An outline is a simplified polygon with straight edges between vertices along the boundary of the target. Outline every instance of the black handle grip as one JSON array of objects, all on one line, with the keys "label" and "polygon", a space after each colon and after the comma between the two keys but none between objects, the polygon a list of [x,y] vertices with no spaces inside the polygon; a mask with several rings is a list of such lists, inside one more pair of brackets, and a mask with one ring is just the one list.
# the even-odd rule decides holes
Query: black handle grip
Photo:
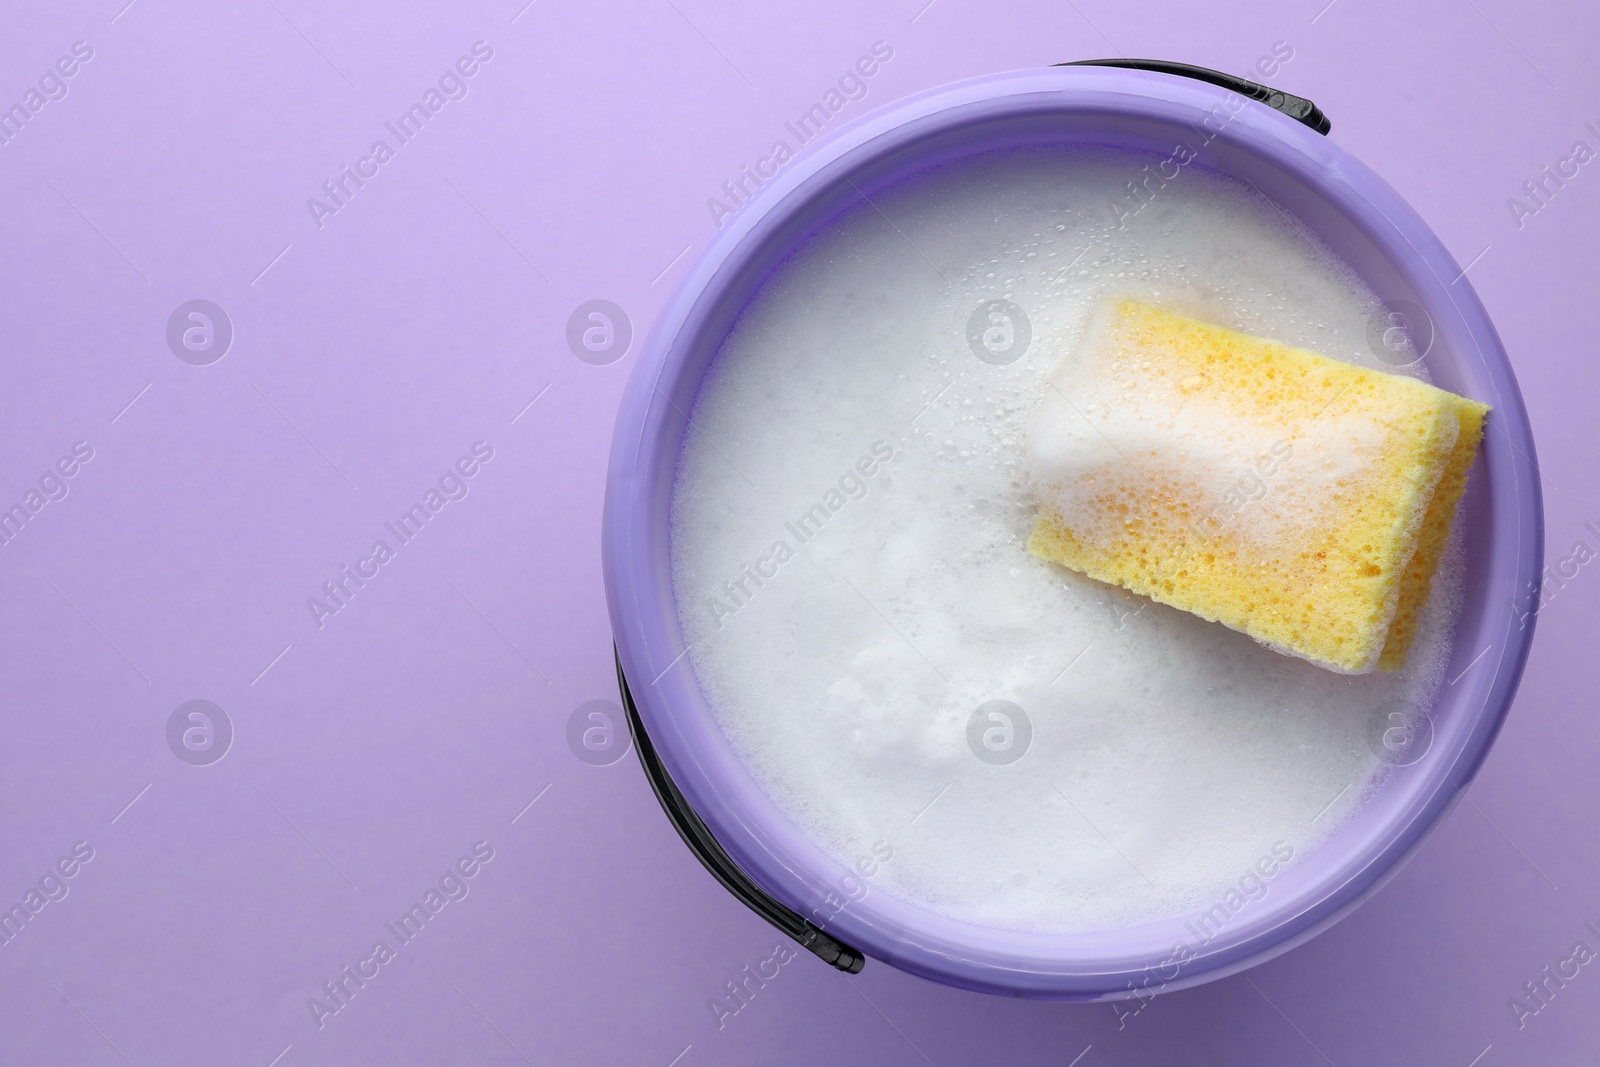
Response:
[{"label": "black handle grip", "polygon": [[1331,122],[1311,100],[1283,92],[1261,84],[1211,69],[1173,61],[1119,58],[1068,61],[1054,66],[1089,65],[1144,70],[1190,78],[1222,87],[1267,105],[1323,135],[1331,131]]},{"label": "black handle grip", "polygon": [[617,674],[620,693],[636,751],[647,778],[666,815],[692,853],[720,884],[749,908],[825,962],[847,973],[858,974],[864,967],[864,954],[837,940],[765,892],[727,854],[672,781],[654,749],[641,720],[617,655]]}]

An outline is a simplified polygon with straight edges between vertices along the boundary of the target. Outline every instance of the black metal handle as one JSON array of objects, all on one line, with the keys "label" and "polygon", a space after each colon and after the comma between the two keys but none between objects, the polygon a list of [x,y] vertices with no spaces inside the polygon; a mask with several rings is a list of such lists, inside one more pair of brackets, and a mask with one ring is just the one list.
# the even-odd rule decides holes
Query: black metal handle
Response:
[{"label": "black metal handle", "polygon": [[1054,66],[1085,65],[1105,66],[1143,70],[1190,78],[1222,87],[1267,105],[1323,135],[1331,131],[1331,122],[1311,100],[1283,92],[1261,84],[1211,69],[1173,61],[1119,58],[1068,61]]},{"label": "black metal handle", "polygon": [[865,964],[862,952],[843,944],[765,892],[731,859],[680,792],[664,768],[644,728],[619,660],[614,648],[620,694],[635,748],[649,782],[667,817],[690,850],[713,877],[746,906],[829,965],[851,974],[859,973]]}]

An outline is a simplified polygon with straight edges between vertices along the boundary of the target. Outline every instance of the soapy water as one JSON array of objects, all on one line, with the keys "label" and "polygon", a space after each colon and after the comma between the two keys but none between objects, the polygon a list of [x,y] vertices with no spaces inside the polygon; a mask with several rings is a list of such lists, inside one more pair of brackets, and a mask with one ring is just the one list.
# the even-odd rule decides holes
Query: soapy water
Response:
[{"label": "soapy water", "polygon": [[[749,304],[714,362],[694,407],[673,490],[671,562],[688,660],[731,744],[778,809],[847,867],[885,841],[895,849],[872,886],[954,919],[1000,928],[1077,932],[1132,926],[1207,908],[1270,854],[1303,856],[1350,816],[1394,764],[1394,739],[1415,735],[1389,708],[1427,709],[1439,686],[1460,599],[1464,555],[1458,532],[1442,562],[1405,671],[1343,676],[1266,649],[1243,635],[1040,560],[1025,551],[1041,489],[1028,441],[1063,360],[1069,359],[1103,298],[1128,295],[1180,313],[1392,373],[1400,362],[1367,343],[1379,299],[1293,220],[1249,186],[1190,166],[1131,214],[1128,184],[1150,160],[1126,151],[1020,150],[967,161],[875,195],[797,251]],[[1231,508],[1272,507],[1273,479],[1246,468]]]}]

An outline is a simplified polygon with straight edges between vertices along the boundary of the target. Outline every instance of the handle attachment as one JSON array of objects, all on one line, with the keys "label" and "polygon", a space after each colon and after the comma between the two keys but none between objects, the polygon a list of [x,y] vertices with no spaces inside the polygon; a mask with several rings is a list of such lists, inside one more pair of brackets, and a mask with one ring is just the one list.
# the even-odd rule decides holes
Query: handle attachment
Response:
[{"label": "handle attachment", "polygon": [[1143,70],[1185,77],[1219,86],[1266,105],[1300,122],[1320,134],[1327,135],[1331,129],[1331,122],[1310,99],[1292,95],[1270,87],[1211,69],[1172,61],[1122,58],[1109,58],[1059,63],[1054,66],[1087,65]]}]

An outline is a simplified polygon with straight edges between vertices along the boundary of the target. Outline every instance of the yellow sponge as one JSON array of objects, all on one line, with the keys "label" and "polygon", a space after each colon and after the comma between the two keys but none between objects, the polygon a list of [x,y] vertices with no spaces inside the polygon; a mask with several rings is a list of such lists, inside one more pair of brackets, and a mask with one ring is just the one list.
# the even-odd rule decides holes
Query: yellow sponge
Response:
[{"label": "yellow sponge", "polygon": [[1424,518],[1417,548],[1402,577],[1397,607],[1378,666],[1381,670],[1394,671],[1402,668],[1414,636],[1419,614],[1427,601],[1432,577],[1448,539],[1457,504],[1466,487],[1466,478],[1482,435],[1484,419],[1490,409],[1486,405],[1445,393],[1453,401],[1458,423],[1456,442]]},{"label": "yellow sponge", "polygon": [[1479,440],[1488,408],[1412,378],[1374,371],[1124,299],[1102,306],[1077,353],[1059,368],[1029,441],[1044,493],[1028,548],[1038,556],[1241,631],[1283,652],[1350,674],[1402,667]]}]

